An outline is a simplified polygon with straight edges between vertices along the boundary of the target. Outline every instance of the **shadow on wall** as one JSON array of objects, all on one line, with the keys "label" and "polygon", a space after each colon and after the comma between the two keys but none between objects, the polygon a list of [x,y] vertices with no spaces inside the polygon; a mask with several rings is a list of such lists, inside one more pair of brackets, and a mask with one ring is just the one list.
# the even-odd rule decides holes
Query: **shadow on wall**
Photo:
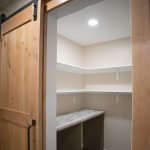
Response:
[{"label": "shadow on wall", "polygon": [[108,95],[90,94],[86,94],[85,96],[84,94],[83,107],[87,109],[92,109],[103,110],[105,111],[104,132],[104,142],[105,140],[104,147],[108,150],[131,150],[131,131],[132,111],[132,96],[130,95],[119,95],[119,100],[118,97],[116,102],[116,95]]}]

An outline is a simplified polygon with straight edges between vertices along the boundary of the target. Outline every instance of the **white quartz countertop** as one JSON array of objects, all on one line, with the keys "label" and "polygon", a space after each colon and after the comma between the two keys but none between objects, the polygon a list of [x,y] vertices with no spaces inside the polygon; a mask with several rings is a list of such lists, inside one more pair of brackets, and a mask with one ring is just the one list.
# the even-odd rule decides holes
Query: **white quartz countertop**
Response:
[{"label": "white quartz countertop", "polygon": [[88,120],[101,115],[104,114],[104,111],[88,110],[82,110],[80,111],[79,111],[72,113],[67,114],[59,116],[56,119],[56,130],[59,131],[67,128],[77,124],[80,123],[81,123]]}]

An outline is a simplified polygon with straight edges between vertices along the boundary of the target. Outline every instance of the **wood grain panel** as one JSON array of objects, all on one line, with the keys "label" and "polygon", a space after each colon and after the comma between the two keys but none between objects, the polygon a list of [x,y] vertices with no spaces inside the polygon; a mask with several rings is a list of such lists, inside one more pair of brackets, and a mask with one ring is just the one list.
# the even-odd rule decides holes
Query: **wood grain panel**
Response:
[{"label": "wood grain panel", "polygon": [[18,27],[32,20],[32,16],[33,10],[32,6],[30,6],[21,12],[17,14],[13,17],[11,18],[7,21],[2,24],[2,34],[4,34],[12,30],[13,30]]},{"label": "wood grain panel", "polygon": [[[2,133],[5,137],[10,136],[9,138],[3,138],[2,149],[9,150],[10,146],[12,150],[17,150],[21,149],[25,150],[24,145],[27,145],[26,140],[27,133],[27,129],[24,127],[21,128],[18,123],[25,119],[21,118],[20,113],[30,114],[32,118],[36,119],[37,114],[36,109],[38,102],[37,103],[38,97],[38,62],[38,50],[35,50],[34,40],[36,42],[33,31],[34,24],[31,22],[27,22],[29,23],[24,24],[13,30],[4,35],[3,34],[2,43],[1,68],[1,107],[8,110],[9,109],[15,112],[17,117],[17,112],[19,112],[18,116],[18,120],[13,119],[14,113],[11,114],[7,112],[3,113],[2,127]],[[20,141],[17,146],[12,146],[12,143],[16,143],[16,140]],[[32,150],[35,149],[35,142],[31,142],[32,147],[34,147]],[[17,137],[13,139],[12,138],[13,135],[16,135]],[[21,139],[17,140],[19,136]],[[26,122],[27,125],[30,122]],[[11,119],[8,121],[9,117]],[[16,123],[13,122],[16,121]]]},{"label": "wood grain panel", "polygon": [[33,106],[33,102],[34,98],[38,98],[36,92],[32,83],[36,83],[37,79],[38,79],[36,74],[34,77],[33,71],[37,74],[38,74],[37,70],[37,66],[34,62],[38,62],[37,55],[36,51],[34,49],[32,40],[33,40],[31,35],[33,34],[32,27],[33,26],[29,23],[27,24],[22,26],[17,29],[10,32],[4,36],[3,35],[2,52],[2,72],[3,72],[1,77],[2,79],[1,83],[2,87],[1,92],[2,90],[2,99],[1,101],[3,108],[11,109],[15,109],[16,111],[25,112],[32,112]]},{"label": "wood grain panel", "polygon": [[150,148],[150,1],[148,0],[132,0],[132,37],[133,59],[133,131],[132,146],[132,150],[149,150]]},{"label": "wood grain panel", "polygon": [[7,121],[11,122],[15,124],[17,124],[21,126],[28,127],[30,124],[31,126],[32,120],[32,119],[30,115],[31,114],[27,114],[15,111],[4,109],[1,108],[0,111],[0,118]]},{"label": "wood grain panel", "polygon": [[1,150],[19,150],[21,146],[21,150],[27,150],[27,133],[26,128],[19,126],[15,126],[17,125],[10,123],[12,122],[8,122],[4,120],[2,120],[2,124],[1,128],[2,130],[1,147],[0,145]]},{"label": "wood grain panel", "polygon": [[34,7],[30,6],[24,10],[8,20],[2,25],[2,48],[0,52],[0,101],[1,114],[0,123],[0,135],[2,135],[0,146],[0,150],[27,150],[27,125],[29,125],[31,119],[36,119],[36,127],[31,129],[31,150],[42,150],[42,94],[42,64],[43,42],[43,28],[42,13],[44,5],[41,0],[38,0],[38,14],[37,21],[32,21],[33,12],[33,8]]},{"label": "wood grain panel", "polygon": [[46,11],[52,11],[53,9],[57,9],[56,8],[61,6],[73,0],[52,0],[46,3]]}]

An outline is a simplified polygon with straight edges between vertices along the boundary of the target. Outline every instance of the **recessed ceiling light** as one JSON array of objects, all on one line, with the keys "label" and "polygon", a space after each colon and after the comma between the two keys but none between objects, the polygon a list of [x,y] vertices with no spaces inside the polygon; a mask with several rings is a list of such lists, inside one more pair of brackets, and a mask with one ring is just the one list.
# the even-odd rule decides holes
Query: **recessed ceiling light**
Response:
[{"label": "recessed ceiling light", "polygon": [[90,26],[94,26],[93,27],[98,25],[98,20],[94,19],[90,19],[88,22],[89,27]]}]

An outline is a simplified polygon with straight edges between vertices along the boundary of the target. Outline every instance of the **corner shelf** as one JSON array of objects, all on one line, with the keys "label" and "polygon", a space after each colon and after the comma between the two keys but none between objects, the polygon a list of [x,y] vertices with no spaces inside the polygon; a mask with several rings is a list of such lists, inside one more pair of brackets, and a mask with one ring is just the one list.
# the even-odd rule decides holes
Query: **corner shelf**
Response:
[{"label": "corner shelf", "polygon": [[56,92],[58,96],[59,95],[71,94],[84,93],[92,93],[95,94],[93,93],[98,94],[129,94],[127,95],[132,94],[132,91],[130,90],[59,90]]},{"label": "corner shelf", "polygon": [[83,93],[85,91],[83,90],[60,90],[56,91],[57,95],[59,95],[72,94]]},{"label": "corner shelf", "polygon": [[64,71],[73,73],[82,74],[89,74],[104,73],[119,72],[125,72],[132,71],[132,66],[121,66],[107,67],[91,68],[87,68],[74,65],[67,64],[61,63],[57,63],[57,70],[60,71]]}]

